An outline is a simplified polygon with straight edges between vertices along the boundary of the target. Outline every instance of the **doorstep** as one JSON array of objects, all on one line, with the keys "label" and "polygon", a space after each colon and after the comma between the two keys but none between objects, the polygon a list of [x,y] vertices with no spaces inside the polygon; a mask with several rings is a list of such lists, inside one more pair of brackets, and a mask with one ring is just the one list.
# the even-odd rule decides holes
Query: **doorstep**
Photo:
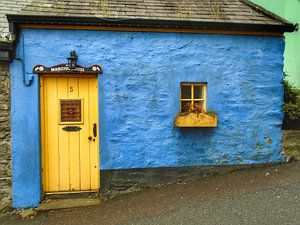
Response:
[{"label": "doorstep", "polygon": [[98,205],[101,203],[101,199],[98,197],[96,198],[78,198],[58,199],[48,199],[42,202],[36,209],[38,211],[45,211],[61,209],[74,208],[78,207],[91,206]]}]

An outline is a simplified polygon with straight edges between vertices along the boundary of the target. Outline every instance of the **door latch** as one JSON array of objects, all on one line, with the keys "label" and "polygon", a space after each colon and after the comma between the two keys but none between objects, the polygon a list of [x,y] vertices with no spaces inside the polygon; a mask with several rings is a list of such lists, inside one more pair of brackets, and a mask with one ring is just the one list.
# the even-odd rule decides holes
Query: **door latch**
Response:
[{"label": "door latch", "polygon": [[95,122],[93,125],[93,133],[94,137],[97,137],[97,125]]}]

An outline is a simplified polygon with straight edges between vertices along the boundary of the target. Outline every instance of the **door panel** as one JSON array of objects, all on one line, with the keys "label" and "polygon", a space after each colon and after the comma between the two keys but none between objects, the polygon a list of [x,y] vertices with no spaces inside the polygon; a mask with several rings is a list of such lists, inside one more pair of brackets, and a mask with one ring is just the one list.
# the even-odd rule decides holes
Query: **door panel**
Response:
[{"label": "door panel", "polygon": [[[52,107],[56,109],[55,110],[54,114],[57,114],[56,118],[48,118],[48,124],[53,122],[53,126],[55,126],[58,131],[58,138],[53,134],[58,139],[58,143],[59,149],[57,150],[59,153],[59,167],[58,165],[59,171],[59,186],[58,190],[53,190],[49,189],[49,191],[69,191],[70,189],[70,150],[68,145],[69,139],[68,141],[68,136],[64,130],[58,125],[60,120],[59,115],[60,117],[59,106],[59,99],[68,99],[68,80],[65,78],[52,78],[56,80],[56,86],[50,86],[53,92],[57,91],[57,96],[55,100],[56,107]],[[48,77],[45,81],[46,88],[49,86],[48,81]],[[49,151],[56,151],[49,146],[47,149]],[[45,110],[47,111],[47,108],[51,107],[50,103]],[[50,131],[48,135],[51,135]],[[50,170],[49,173],[50,175]]]},{"label": "door panel", "polygon": [[[90,163],[91,179],[90,178],[91,184],[91,188],[93,189],[100,186],[99,185],[100,181],[96,178],[100,176],[98,175],[97,175],[96,171],[100,171],[98,160],[99,160],[98,157],[95,157],[95,151],[91,151],[90,154]],[[89,89],[91,90],[89,93],[89,103],[90,107],[94,108],[95,106],[98,110],[98,100],[97,81],[93,80],[89,80]],[[96,110],[90,110],[89,122],[90,126],[90,129],[92,133],[93,131],[93,126],[95,123],[97,127],[96,131],[97,135],[97,137],[93,137],[95,140],[89,143],[92,145],[98,145],[98,141],[94,141],[98,139],[99,135],[98,128],[98,123],[96,119],[95,121],[96,116],[98,119],[98,111]],[[91,137],[92,136],[94,135],[91,133]],[[98,153],[97,156],[99,155]]]},{"label": "door panel", "polygon": [[[98,136],[93,138],[93,124],[98,124],[98,82],[96,77],[53,77],[41,76],[41,96],[42,140],[42,162],[43,188],[45,192],[65,192],[95,190],[99,189],[99,161]],[[65,128],[72,126],[81,130],[67,131]]]},{"label": "door panel", "polygon": [[[58,121],[58,114],[56,108],[51,106],[57,106],[57,96],[58,92],[53,90],[56,90],[57,82],[56,78],[50,78],[47,80],[47,84],[46,88],[47,92],[45,93],[46,97],[46,111],[47,111],[45,119],[46,122],[45,127],[45,135],[46,141],[45,139],[46,153],[46,159],[48,166],[47,170],[48,182],[47,186],[49,190],[55,191],[59,191],[60,187],[59,176],[59,153],[58,132],[59,132],[56,121]],[[50,181],[51,178],[51,183]]]},{"label": "door panel", "polygon": [[[91,176],[90,163],[91,165],[90,158],[90,142],[80,142],[80,158],[82,159],[80,162],[80,168],[82,168],[80,172],[80,176],[85,178],[86,179],[81,179],[81,187],[86,189],[91,188],[91,181],[90,183]],[[89,80],[85,79],[80,81],[79,86],[79,98],[84,98],[84,96],[89,96]],[[91,130],[89,119],[89,112],[84,112],[83,114],[83,118],[84,122],[87,122],[88,129],[82,130],[81,129],[80,135],[80,139],[88,138],[91,134],[90,132]],[[83,101],[83,107],[88,109],[89,105],[89,101]]]}]

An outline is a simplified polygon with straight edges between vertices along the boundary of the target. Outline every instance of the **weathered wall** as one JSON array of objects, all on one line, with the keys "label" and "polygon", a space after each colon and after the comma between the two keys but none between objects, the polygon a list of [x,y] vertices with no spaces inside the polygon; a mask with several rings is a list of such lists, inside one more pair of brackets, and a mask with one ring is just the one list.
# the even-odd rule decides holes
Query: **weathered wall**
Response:
[{"label": "weathered wall", "polygon": [[[101,170],[118,169],[220,165],[280,162],[285,158],[278,153],[281,149],[281,129],[282,117],[281,108],[283,91],[281,86],[284,42],[278,37],[161,33],[93,31],[33,30],[26,29],[22,31],[17,54],[25,59],[26,76],[29,77],[32,69],[36,64],[53,65],[63,62],[71,50],[76,50],[79,56],[78,63],[83,65],[100,64],[105,72],[99,78],[100,165]],[[15,61],[11,66],[12,88],[12,141],[14,186],[13,184],[14,207],[25,207],[37,205],[40,199],[41,190],[40,179],[40,141],[38,77],[34,74],[34,83],[28,87],[24,86],[21,75],[22,67],[20,62]],[[207,108],[216,111],[219,117],[219,124],[217,128],[209,129],[182,129],[174,128],[173,121],[179,110],[180,82],[207,82]],[[24,46],[25,57],[21,54]]]},{"label": "weathered wall", "polygon": [[10,132],[10,90],[9,73],[8,64],[0,64],[0,172],[0,213],[4,212],[11,207],[11,142],[10,137],[11,139]]},{"label": "weathered wall", "polygon": [[287,160],[300,160],[300,130],[284,130],[283,133],[283,143],[282,141],[283,149],[283,154],[286,156]]}]

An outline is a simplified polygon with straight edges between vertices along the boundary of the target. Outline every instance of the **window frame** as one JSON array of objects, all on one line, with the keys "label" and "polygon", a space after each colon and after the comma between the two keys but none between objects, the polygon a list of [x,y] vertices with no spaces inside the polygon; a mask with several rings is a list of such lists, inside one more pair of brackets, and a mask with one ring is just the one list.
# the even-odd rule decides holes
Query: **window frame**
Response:
[{"label": "window frame", "polygon": [[[203,112],[206,112],[206,108],[207,100],[206,101],[207,83],[205,82],[181,82],[180,85],[180,112],[184,112],[182,110],[182,102],[191,102],[193,105],[195,101],[203,101]],[[183,99],[182,96],[182,86],[191,86],[191,99]],[[194,87],[197,86],[202,86],[202,98],[200,99],[195,99],[194,96]]]},{"label": "window frame", "polygon": [[[58,117],[59,121],[59,125],[66,125],[70,124],[68,125],[79,124],[83,124],[84,122],[84,99],[80,98],[74,99],[76,98],[68,99],[64,98],[62,99],[58,99],[58,103],[59,105],[58,109],[59,109],[58,113],[59,113]],[[61,114],[62,113],[61,110],[62,110],[61,107],[61,102],[64,101],[74,101],[72,100],[80,101],[81,103],[81,120],[79,121],[62,121]]]}]

